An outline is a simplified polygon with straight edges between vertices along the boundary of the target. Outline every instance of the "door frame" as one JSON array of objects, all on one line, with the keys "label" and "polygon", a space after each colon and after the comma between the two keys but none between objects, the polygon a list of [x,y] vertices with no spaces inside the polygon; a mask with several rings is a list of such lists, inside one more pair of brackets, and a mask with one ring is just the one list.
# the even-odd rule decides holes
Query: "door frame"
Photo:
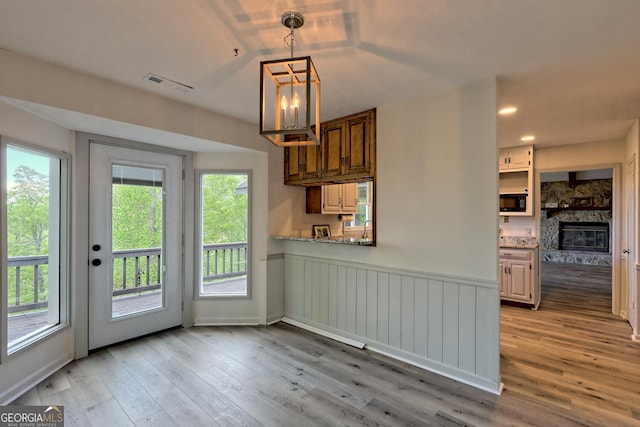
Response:
[{"label": "door frame", "polygon": [[73,239],[71,270],[73,272],[71,288],[71,321],[74,326],[75,335],[74,346],[74,358],[87,357],[89,349],[89,261],[90,257],[89,238],[89,175],[89,147],[92,142],[146,151],[176,155],[182,157],[184,175],[183,179],[182,234],[183,238],[182,257],[182,283],[181,290],[183,304],[182,313],[182,327],[190,327],[193,323],[193,290],[194,270],[193,263],[184,260],[192,260],[194,255],[194,192],[193,153],[153,144],[81,132],[76,132],[76,153],[72,168],[77,175],[75,180],[76,186],[72,194],[75,199],[75,216],[72,228]]},{"label": "door frame", "polygon": [[[628,158],[626,164],[625,187],[625,223],[627,227],[626,233],[626,253],[624,258],[626,262],[625,266],[627,279],[626,282],[628,289],[628,299],[625,305],[627,312],[627,318],[632,328],[632,340],[638,341],[638,308],[637,304],[638,298],[638,225],[638,179],[637,175],[638,171],[636,153],[632,153]],[[633,200],[628,200],[630,195]]]},{"label": "door frame", "polygon": [[[536,226],[539,236],[541,229],[541,205],[540,201],[541,183],[541,174],[557,172],[566,172],[570,170],[582,171],[604,169],[612,169],[612,222],[611,239],[612,269],[611,276],[612,287],[611,291],[612,299],[611,313],[620,316],[626,316],[626,304],[628,293],[627,285],[622,279],[621,247],[622,241],[621,237],[623,227],[621,214],[622,204],[621,198],[625,196],[622,191],[622,163],[606,163],[608,164],[586,165],[573,165],[556,168],[536,170],[535,175],[536,183],[534,184],[537,196],[534,201],[534,206],[536,222]],[[542,250],[540,250],[540,257],[542,254]]]}]

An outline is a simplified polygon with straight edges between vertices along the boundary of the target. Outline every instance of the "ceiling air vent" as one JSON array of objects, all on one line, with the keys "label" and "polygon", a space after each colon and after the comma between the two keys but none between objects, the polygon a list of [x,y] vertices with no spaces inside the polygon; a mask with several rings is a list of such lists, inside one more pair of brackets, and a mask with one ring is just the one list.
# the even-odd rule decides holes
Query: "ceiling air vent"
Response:
[{"label": "ceiling air vent", "polygon": [[194,88],[191,86],[181,83],[172,80],[152,73],[149,73],[143,77],[145,81],[146,80],[155,84],[161,85],[165,87],[182,93],[186,93],[191,92]]}]

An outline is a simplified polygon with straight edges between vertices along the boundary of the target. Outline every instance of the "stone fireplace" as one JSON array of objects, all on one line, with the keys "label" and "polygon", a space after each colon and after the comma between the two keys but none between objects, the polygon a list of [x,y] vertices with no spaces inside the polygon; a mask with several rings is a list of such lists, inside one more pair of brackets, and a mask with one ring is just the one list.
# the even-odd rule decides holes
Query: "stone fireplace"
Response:
[{"label": "stone fireplace", "polygon": [[541,208],[540,241],[541,257],[543,261],[600,265],[612,265],[611,246],[612,214],[611,207],[612,179],[595,179],[590,180],[547,182],[541,182]]}]

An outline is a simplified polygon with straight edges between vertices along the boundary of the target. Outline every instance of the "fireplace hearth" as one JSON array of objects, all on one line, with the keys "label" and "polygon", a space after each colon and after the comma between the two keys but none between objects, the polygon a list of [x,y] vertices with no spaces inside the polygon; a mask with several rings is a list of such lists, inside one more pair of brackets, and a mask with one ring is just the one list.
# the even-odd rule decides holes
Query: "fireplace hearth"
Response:
[{"label": "fireplace hearth", "polygon": [[561,222],[559,224],[559,236],[558,249],[568,251],[581,251],[600,252],[609,253],[609,224],[606,222]]}]

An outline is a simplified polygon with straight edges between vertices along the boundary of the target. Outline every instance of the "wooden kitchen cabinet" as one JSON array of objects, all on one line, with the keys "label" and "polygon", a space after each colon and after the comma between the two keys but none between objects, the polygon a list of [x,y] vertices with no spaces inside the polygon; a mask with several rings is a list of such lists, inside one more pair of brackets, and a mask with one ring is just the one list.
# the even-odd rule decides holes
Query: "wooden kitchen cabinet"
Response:
[{"label": "wooden kitchen cabinet", "polygon": [[321,124],[321,146],[301,146],[285,147],[285,162],[284,181],[285,185],[317,186],[327,184],[351,182],[373,178],[375,174],[376,152],[376,110],[372,109],[349,116],[327,122]]},{"label": "wooden kitchen cabinet", "polygon": [[375,136],[376,110],[369,110],[364,112],[322,124],[321,132],[323,155],[323,178],[337,177],[353,179],[374,177],[375,171]]},{"label": "wooden kitchen cabinet", "polygon": [[529,304],[536,310],[540,302],[540,285],[538,248],[533,249],[501,249],[499,253],[500,283],[500,295],[503,300],[519,302]]},{"label": "wooden kitchen cabinet", "polygon": [[[321,153],[320,146],[292,146],[285,148],[284,153],[285,157],[284,164],[284,180],[285,184],[290,183],[318,179],[321,174]],[[287,140],[293,140],[301,137],[294,135],[287,137]]]},{"label": "wooden kitchen cabinet", "polygon": [[350,183],[346,184],[338,184],[322,186],[306,187],[306,213],[311,214],[352,214],[357,213],[358,207],[358,183]]}]

